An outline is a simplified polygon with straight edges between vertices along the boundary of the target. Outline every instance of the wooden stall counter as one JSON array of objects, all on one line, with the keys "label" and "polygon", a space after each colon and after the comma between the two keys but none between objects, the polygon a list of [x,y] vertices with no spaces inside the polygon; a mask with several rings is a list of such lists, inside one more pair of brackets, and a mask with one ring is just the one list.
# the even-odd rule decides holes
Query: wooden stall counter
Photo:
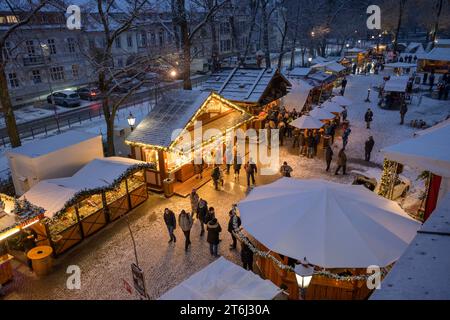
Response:
[{"label": "wooden stall counter", "polygon": [[13,260],[13,256],[7,254],[0,257],[0,284],[2,285],[12,279],[13,275],[12,269],[11,260]]}]

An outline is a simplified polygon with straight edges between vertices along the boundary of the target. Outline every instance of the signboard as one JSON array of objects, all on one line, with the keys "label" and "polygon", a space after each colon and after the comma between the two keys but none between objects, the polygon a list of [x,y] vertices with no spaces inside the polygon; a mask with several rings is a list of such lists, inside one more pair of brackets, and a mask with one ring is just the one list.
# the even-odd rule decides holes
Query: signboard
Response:
[{"label": "signboard", "polygon": [[133,278],[134,287],[135,289],[142,297],[147,298],[147,296],[145,286],[144,276],[143,272],[136,264],[132,263],[131,266]]}]

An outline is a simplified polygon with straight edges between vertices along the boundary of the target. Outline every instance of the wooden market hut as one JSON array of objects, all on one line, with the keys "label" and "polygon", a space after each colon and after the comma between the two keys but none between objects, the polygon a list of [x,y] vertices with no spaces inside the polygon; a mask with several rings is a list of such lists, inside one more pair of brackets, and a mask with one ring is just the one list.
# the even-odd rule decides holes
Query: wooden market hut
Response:
[{"label": "wooden market hut", "polygon": [[34,186],[20,198],[28,201],[32,204],[45,210],[45,217],[30,227],[37,233],[37,245],[51,245],[56,256],[64,252],[107,225],[108,223],[117,219],[142,203],[148,198],[144,169],[154,165],[132,159],[117,157],[95,159],[86,165],[71,177],[43,180]]},{"label": "wooden market hut", "polygon": [[[157,164],[155,168],[146,170],[146,180],[150,189],[157,191],[164,191],[163,180],[172,176],[178,183],[183,183],[194,176],[194,158],[202,151],[205,163],[215,162],[212,156],[218,149],[221,143],[224,148],[225,134],[238,128],[247,129],[248,124],[255,118],[245,109],[215,93],[209,91],[189,90],[175,90],[163,98],[148,115],[131,133],[125,141],[131,148],[131,156],[136,159]],[[204,142],[203,136],[198,137],[197,133],[201,128],[201,134],[215,130],[215,134]],[[198,139],[202,139],[201,143],[197,144]]]},{"label": "wooden market hut", "polygon": [[239,106],[246,108],[249,112],[256,115],[262,110],[276,106],[279,106],[281,98],[287,94],[291,85],[289,81],[278,69],[268,68],[247,68],[237,67],[235,68],[223,68],[213,73],[205,82],[202,86],[202,90],[207,92],[212,91],[216,92],[224,98],[231,101]]},{"label": "wooden market hut", "polygon": [[417,71],[422,73],[429,72],[434,72],[440,74],[450,73],[450,40],[445,41],[441,40],[442,43],[438,43],[434,49],[427,53],[417,55],[418,59],[417,64]]}]

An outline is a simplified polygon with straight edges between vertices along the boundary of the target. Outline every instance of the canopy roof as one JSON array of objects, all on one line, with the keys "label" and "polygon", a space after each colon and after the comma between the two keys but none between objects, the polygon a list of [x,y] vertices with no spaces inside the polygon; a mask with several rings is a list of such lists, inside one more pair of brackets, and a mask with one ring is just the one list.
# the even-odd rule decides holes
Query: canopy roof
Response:
[{"label": "canopy roof", "polygon": [[312,66],[312,68],[316,69],[320,69],[327,70],[338,73],[339,72],[344,71],[346,68],[339,63],[335,61],[328,61],[330,62],[326,62],[315,64],[317,65]]},{"label": "canopy roof", "polygon": [[269,300],[274,298],[281,290],[270,281],[261,279],[259,276],[238,266],[222,257],[210,264],[161,296],[159,300]]},{"label": "canopy roof", "polygon": [[406,140],[394,145],[381,149],[387,159],[393,160],[412,167],[430,171],[435,174],[446,177],[450,177],[450,149],[449,145],[450,129],[450,122],[447,122],[435,129],[431,128],[427,131],[413,138]]},{"label": "canopy roof", "polygon": [[340,184],[317,179],[301,180],[290,178],[281,178],[273,183],[254,188],[247,197],[238,204],[243,226],[248,233],[272,251],[300,260],[306,257],[312,264],[327,268],[365,268],[371,265],[386,266],[397,260],[414,237],[420,224],[405,214],[397,203],[381,197],[361,186]]},{"label": "canopy roof", "polygon": [[309,95],[311,90],[313,87],[305,81],[298,79],[290,79],[292,86],[290,91],[287,95],[283,97],[283,101],[284,105],[288,111],[292,111],[295,107],[297,111],[301,111],[305,104]]},{"label": "canopy roof", "polygon": [[418,59],[424,60],[445,61],[449,62],[450,60],[450,48],[442,47],[443,48],[437,47],[433,48],[430,52],[418,55]]},{"label": "canopy roof", "polygon": [[311,68],[307,67],[296,67],[291,70],[287,71],[286,73],[289,78],[292,77],[305,77],[311,72]]},{"label": "canopy roof", "polygon": [[385,64],[385,67],[390,68],[410,68],[415,67],[418,65],[416,64],[407,63],[401,62],[396,62],[394,63],[389,63]]},{"label": "canopy roof", "polygon": [[353,102],[347,98],[346,98],[342,96],[334,96],[331,100],[331,101],[336,103],[342,106],[348,106],[352,104]]},{"label": "canopy roof", "polygon": [[294,120],[290,123],[290,125],[300,129],[321,129],[324,124],[319,120],[311,116],[307,115],[302,115],[302,116]]},{"label": "canopy roof", "polygon": [[317,119],[322,120],[326,120],[335,118],[337,116],[330,112],[323,109],[319,107],[315,107],[314,109],[309,112],[309,115]]},{"label": "canopy roof", "polygon": [[94,190],[100,188],[107,188],[115,184],[116,180],[129,170],[139,165],[145,164],[145,162],[127,158],[119,157],[110,157],[108,158],[98,158],[91,161],[71,177],[54,179],[43,180],[36,184],[22,196],[34,205],[45,209],[45,215],[51,218],[56,213],[63,209],[66,203],[73,198],[80,192],[88,190]]},{"label": "canopy roof", "polygon": [[325,101],[321,106],[322,109],[327,112],[332,113],[341,113],[343,110],[343,108],[338,104],[334,102],[330,101]]},{"label": "canopy roof", "polygon": [[400,76],[396,77],[392,77],[385,83],[384,90],[388,92],[405,92],[409,78],[408,76]]}]

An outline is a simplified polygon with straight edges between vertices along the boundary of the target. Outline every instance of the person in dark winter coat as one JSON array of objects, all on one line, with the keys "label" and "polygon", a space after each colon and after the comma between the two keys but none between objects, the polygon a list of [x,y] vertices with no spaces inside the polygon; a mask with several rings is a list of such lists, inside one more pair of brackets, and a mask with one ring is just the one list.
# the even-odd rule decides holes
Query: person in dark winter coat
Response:
[{"label": "person in dark winter coat", "polygon": [[164,219],[166,226],[167,226],[170,237],[169,243],[174,242],[176,242],[176,238],[174,234],[174,230],[176,229],[176,220],[174,212],[170,210],[167,208],[165,208],[164,213]]},{"label": "person in dark winter coat", "polygon": [[373,113],[371,109],[369,107],[365,114],[364,118],[367,126],[367,129],[370,129],[370,124],[373,120]]},{"label": "person in dark winter coat", "polygon": [[203,236],[204,232],[205,232],[204,225],[207,223],[206,220],[208,212],[208,206],[207,202],[203,199],[200,199],[197,211],[197,218],[199,219],[201,226],[201,231],[200,236]]},{"label": "person in dark winter coat", "polygon": [[241,244],[241,260],[243,264],[243,268],[246,270],[254,271],[253,270],[253,252],[243,241]]},{"label": "person in dark winter coat", "polygon": [[212,178],[214,184],[215,190],[219,190],[220,171],[220,169],[218,165],[216,164],[211,174],[211,178]]},{"label": "person in dark winter coat", "polygon": [[329,130],[329,134],[331,137],[331,141],[333,145],[334,142],[335,135],[336,131],[336,128],[337,126],[335,121],[333,121],[330,123]]},{"label": "person in dark winter coat", "polygon": [[247,184],[249,188],[250,186],[250,178],[251,180],[253,185],[255,185],[255,173],[257,173],[257,167],[255,163],[254,163],[252,159],[251,158],[249,162],[248,160],[244,167],[245,171],[246,169],[247,179]]},{"label": "person in dark winter coat", "polygon": [[306,143],[306,139],[303,132],[300,132],[299,138],[300,154],[301,155],[306,155],[306,149],[307,151]]},{"label": "person in dark winter coat", "polygon": [[404,123],[404,119],[406,114],[408,110],[407,106],[405,102],[402,102],[402,104],[400,110],[400,115],[401,119],[400,124],[403,125]]},{"label": "person in dark winter coat", "polygon": [[286,161],[284,161],[282,166],[280,168],[280,173],[285,177],[291,177],[291,172],[293,171],[292,167],[288,165]]},{"label": "person in dark winter coat", "polygon": [[207,235],[207,241],[210,245],[210,254],[213,256],[217,257],[218,255],[219,236],[219,235],[222,230],[222,229],[216,218],[215,218],[208,222],[207,227],[208,234]]},{"label": "person in dark winter coat", "polygon": [[341,95],[344,96],[345,90],[347,84],[347,80],[348,79],[344,78],[341,83]]},{"label": "person in dark winter coat", "polygon": [[351,129],[348,127],[347,127],[344,132],[342,137],[343,143],[343,149],[345,149],[346,145],[347,145],[349,136],[351,132]]},{"label": "person in dark winter coat", "polygon": [[315,142],[314,138],[311,131],[310,133],[309,131],[307,138],[307,145],[308,149],[307,156],[309,158],[313,158],[314,156],[314,142]]},{"label": "person in dark winter coat", "polygon": [[337,168],[335,172],[335,176],[336,174],[337,176],[339,171],[342,167],[343,171],[344,176],[346,173],[346,165],[347,159],[346,155],[344,151],[344,149],[341,149],[338,154]]},{"label": "person in dark winter coat", "polygon": [[215,209],[213,207],[209,207],[208,211],[205,218],[205,224],[206,224],[210,221],[215,218]]},{"label": "person in dark winter coat", "polygon": [[317,152],[318,146],[320,143],[321,136],[318,130],[314,130],[314,135],[313,133],[314,141],[314,156],[317,156]]},{"label": "person in dark winter coat", "polygon": [[365,143],[365,161],[370,161],[371,153],[374,146],[374,141],[372,136],[371,135]]},{"label": "person in dark winter coat", "polygon": [[430,89],[428,90],[432,91],[434,84],[435,79],[434,70],[429,77],[429,81]]},{"label": "person in dark winter coat", "polygon": [[328,145],[325,151],[325,156],[327,167],[326,166],[326,171],[329,171],[331,162],[332,160],[333,155],[333,151],[330,145]]},{"label": "person in dark winter coat", "polygon": [[343,123],[345,121],[346,121],[348,115],[347,110],[345,106],[343,106],[343,111],[341,112],[342,118]]},{"label": "person in dark winter coat", "polygon": [[239,177],[240,171],[242,164],[242,158],[238,152],[234,158],[233,168],[234,170],[234,179],[239,181]]},{"label": "person in dark winter coat", "polygon": [[190,237],[190,231],[192,227],[193,223],[193,220],[191,215],[185,212],[183,209],[179,215],[178,220],[179,225],[183,232],[185,237],[185,251],[187,251],[190,244],[191,244]]},{"label": "person in dark winter coat", "polygon": [[230,246],[230,250],[232,250],[236,249],[237,241],[236,237],[233,233],[235,225],[238,229],[241,225],[241,220],[239,216],[237,214],[235,205],[232,206],[234,207],[230,210],[229,214],[228,231],[230,234],[232,239],[232,243]]},{"label": "person in dark winter coat", "polygon": [[199,200],[200,199],[198,193],[197,194],[195,187],[190,194],[190,199],[191,207],[192,213],[191,211],[191,216],[194,217],[194,214],[197,215],[197,212]]}]

